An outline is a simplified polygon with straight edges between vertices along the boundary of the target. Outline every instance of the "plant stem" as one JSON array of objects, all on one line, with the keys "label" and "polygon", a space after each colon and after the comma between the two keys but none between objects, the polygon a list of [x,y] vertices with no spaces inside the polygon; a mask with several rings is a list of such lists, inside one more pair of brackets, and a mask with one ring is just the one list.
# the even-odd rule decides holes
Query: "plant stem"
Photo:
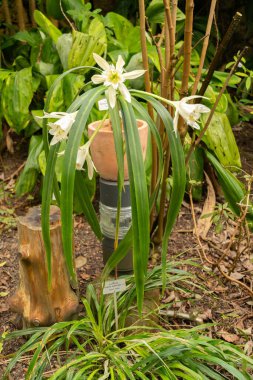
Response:
[{"label": "plant stem", "polygon": [[15,0],[15,4],[17,13],[18,25],[19,30],[21,31],[25,30],[25,24],[24,9],[22,0]]},{"label": "plant stem", "polygon": [[213,74],[219,63],[221,58],[223,55],[233,34],[237,28],[240,22],[242,15],[241,13],[237,12],[236,12],[224,37],[221,42],[219,47],[210,65],[208,72],[204,81],[198,94],[202,96],[203,96],[212,78]]},{"label": "plant stem", "polygon": [[[194,0],[186,0],[186,9],[185,13],[186,17],[185,21],[184,40],[184,57],[183,72],[181,88],[180,93],[181,98],[187,96],[188,92],[188,85],[190,73],[190,65],[192,41],[193,20]],[[182,141],[183,141],[187,132],[187,126],[184,121],[180,116],[178,126],[178,130]]]},{"label": "plant stem", "polygon": [[195,95],[197,91],[198,85],[200,80],[205,59],[208,46],[211,29],[215,12],[215,8],[217,0],[212,0],[209,13],[208,22],[207,24],[205,36],[201,53],[200,61],[197,73],[192,89],[191,95]]},{"label": "plant stem", "polygon": [[11,25],[12,23],[9,7],[8,2],[8,0],[2,0],[3,13],[4,13],[5,20],[7,24]]},{"label": "plant stem", "polygon": [[[145,70],[144,76],[145,88],[146,92],[151,93],[151,88],[149,71],[148,58],[146,39],[146,31],[145,24],[146,26],[145,17],[145,4],[144,0],[139,0],[140,27],[141,46],[142,54],[143,66]],[[158,166],[157,159],[157,147],[154,139],[151,135],[152,151],[152,166],[151,185],[150,192],[153,193],[156,185],[157,179],[157,170]],[[154,121],[154,116],[153,109],[149,103],[148,106],[148,111],[150,116]],[[150,224],[152,226],[154,219],[154,214],[155,208],[151,209]]]},{"label": "plant stem", "polygon": [[220,91],[212,108],[208,118],[204,127],[201,131],[198,137],[191,145],[188,152],[186,159],[186,164],[187,166],[191,155],[193,151],[196,147],[201,141],[208,127],[209,126],[215,111],[222,96],[226,89],[231,78],[238,66],[242,58],[246,51],[247,51],[248,47],[244,47],[244,48],[241,52],[229,73],[229,74]]},{"label": "plant stem", "polygon": [[32,27],[36,27],[36,24],[34,18],[34,12],[36,9],[36,5],[35,0],[29,0],[29,11]]}]

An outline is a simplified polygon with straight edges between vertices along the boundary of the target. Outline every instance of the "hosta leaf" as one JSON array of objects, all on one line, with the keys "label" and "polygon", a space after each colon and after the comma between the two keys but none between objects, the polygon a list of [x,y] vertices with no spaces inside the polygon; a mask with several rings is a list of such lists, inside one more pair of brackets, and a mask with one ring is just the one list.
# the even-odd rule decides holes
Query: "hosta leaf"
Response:
[{"label": "hosta leaf", "polygon": [[3,86],[1,100],[1,104],[3,112],[3,115],[11,128],[12,128],[18,133],[28,125],[30,118],[29,111],[29,107],[33,97],[32,71],[32,67],[28,67],[14,73],[13,73],[7,77]]},{"label": "hosta leaf", "polygon": [[[232,166],[240,168],[241,166],[240,154],[230,123],[226,114],[222,113],[215,112],[213,116],[209,126],[202,139],[208,147],[210,149],[214,152],[221,164],[225,166]],[[201,119],[204,125],[208,118],[208,114],[202,114]]]}]

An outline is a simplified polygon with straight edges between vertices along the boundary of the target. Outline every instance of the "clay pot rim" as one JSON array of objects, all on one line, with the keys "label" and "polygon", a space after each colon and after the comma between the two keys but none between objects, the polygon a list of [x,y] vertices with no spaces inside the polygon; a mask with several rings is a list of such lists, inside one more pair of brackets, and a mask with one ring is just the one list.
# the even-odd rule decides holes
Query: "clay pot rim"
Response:
[{"label": "clay pot rim", "polygon": [[[104,124],[101,128],[99,132],[108,133],[112,133],[111,123],[110,119],[105,119],[103,123]],[[140,130],[145,129],[148,125],[146,121],[141,119],[136,119],[137,123],[138,130]],[[98,123],[99,123],[103,120],[98,120],[93,122],[88,125],[88,129],[93,132],[96,128]],[[124,134],[124,131],[123,132]]]}]

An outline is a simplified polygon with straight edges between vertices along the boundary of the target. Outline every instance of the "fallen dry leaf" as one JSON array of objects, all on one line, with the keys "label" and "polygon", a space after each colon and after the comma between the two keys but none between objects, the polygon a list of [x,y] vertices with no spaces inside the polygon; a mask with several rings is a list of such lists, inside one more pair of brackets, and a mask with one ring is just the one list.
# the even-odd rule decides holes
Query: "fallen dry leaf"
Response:
[{"label": "fallen dry leaf", "polygon": [[230,343],[235,343],[239,341],[240,339],[240,337],[238,335],[230,333],[224,331],[220,331],[219,333],[224,340]]},{"label": "fallen dry leaf", "polygon": [[245,354],[251,356],[253,352],[253,341],[251,340],[249,340],[244,346],[244,350]]},{"label": "fallen dry leaf", "polygon": [[238,272],[234,272],[230,274],[230,277],[236,280],[239,280],[243,278],[244,276],[244,275]]},{"label": "fallen dry leaf", "polygon": [[79,276],[83,279],[86,280],[90,280],[91,276],[91,275],[84,273],[83,273]]},{"label": "fallen dry leaf", "polygon": [[207,174],[205,173],[206,180],[207,184],[207,195],[203,208],[201,215],[197,222],[197,231],[199,236],[205,238],[206,238],[207,235],[210,228],[212,224],[212,214],[208,217],[204,217],[205,215],[213,213],[215,208],[216,200],[215,192],[211,181]]},{"label": "fallen dry leaf", "polygon": [[87,262],[87,258],[86,258],[82,256],[78,256],[75,260],[76,268],[78,269],[84,266]]}]

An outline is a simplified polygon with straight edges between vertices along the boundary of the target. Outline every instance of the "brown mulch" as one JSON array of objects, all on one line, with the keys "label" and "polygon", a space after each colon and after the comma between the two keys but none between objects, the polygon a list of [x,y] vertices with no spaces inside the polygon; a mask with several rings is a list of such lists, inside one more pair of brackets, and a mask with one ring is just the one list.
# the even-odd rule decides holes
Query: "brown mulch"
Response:
[{"label": "brown mulch", "polygon": [[[245,289],[237,284],[227,280],[216,268],[204,260],[201,249],[196,238],[193,233],[193,222],[190,207],[187,200],[183,206],[169,243],[168,252],[168,259],[175,259],[180,252],[180,258],[191,258],[198,263],[200,267],[182,267],[193,273],[191,289],[192,293],[171,292],[165,295],[163,302],[169,303],[176,316],[168,321],[174,328],[196,325],[196,315],[204,322],[211,322],[215,324],[210,329],[210,334],[228,341],[245,347],[245,352],[251,356],[253,349],[252,335],[253,329],[253,298]],[[13,331],[19,327],[20,319],[13,313],[9,311],[8,297],[14,293],[18,283],[18,241],[16,223],[16,216],[22,214],[30,207],[39,203],[38,189],[31,195],[19,199],[15,198],[15,189],[16,176],[11,176],[24,162],[27,148],[16,143],[14,156],[5,151],[1,154],[0,169],[0,293],[0,333],[7,331]],[[85,291],[87,284],[99,278],[103,265],[101,246],[83,217],[75,216],[74,235],[75,253],[78,265],[78,276],[81,297],[85,297]],[[212,227],[208,235],[209,242],[202,241],[207,257],[212,261],[217,260],[228,243],[234,228],[234,224],[224,220],[224,230],[218,235]],[[252,288],[253,258],[253,239],[251,235],[249,248],[242,254],[233,272],[234,278]],[[235,132],[241,151],[243,166],[247,172],[251,172],[253,167],[253,148],[249,146],[253,140],[253,126],[249,125],[247,129],[238,127]],[[229,255],[222,263],[224,272],[228,273],[236,254],[236,247],[232,246]],[[5,346],[4,353],[15,352],[25,339],[20,339]],[[24,373],[21,365],[18,372],[13,375],[16,380],[22,379]],[[195,214],[198,219],[202,209],[202,204],[195,204]],[[182,318],[183,314],[190,315],[189,320]],[[4,360],[0,359],[0,377],[1,375],[1,363],[4,367]],[[155,263],[154,255],[150,265]],[[247,243],[243,240],[242,245]]]}]

